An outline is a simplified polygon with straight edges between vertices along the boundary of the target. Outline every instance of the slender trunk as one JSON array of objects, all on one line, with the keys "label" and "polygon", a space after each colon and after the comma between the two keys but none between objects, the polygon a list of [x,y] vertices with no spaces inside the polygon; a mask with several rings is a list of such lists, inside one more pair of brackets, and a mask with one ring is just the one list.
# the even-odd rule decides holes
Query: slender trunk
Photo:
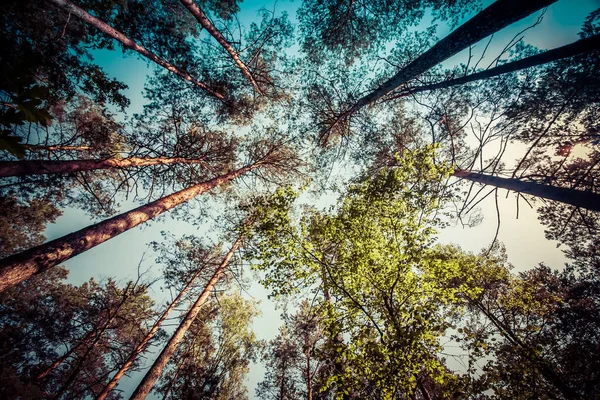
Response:
[{"label": "slender trunk", "polygon": [[73,346],[48,367],[36,376],[36,380],[41,380],[48,376],[51,372],[57,368],[65,361],[78,349],[84,344],[86,344],[93,337],[95,332],[92,330],[85,335],[77,344]]},{"label": "slender trunk", "polygon": [[96,338],[86,350],[84,354],[80,357],[75,368],[71,372],[71,373],[67,379],[59,389],[52,397],[52,400],[56,400],[60,398],[69,388],[73,383],[77,377],[79,375],[84,363],[87,359],[89,355],[95,347],[105,331],[104,329],[101,334]]},{"label": "slender trunk", "polygon": [[312,400],[313,397],[312,392],[312,376],[311,372],[310,359],[311,357],[309,344],[308,339],[305,339],[305,345],[307,349],[305,354],[306,358],[306,362],[307,394],[307,400]]},{"label": "slender trunk", "polygon": [[168,385],[163,396],[163,400],[166,400],[168,397],[178,377],[182,367],[185,362],[185,359],[180,362],[180,363],[177,368],[177,369],[170,380]]},{"label": "slender trunk", "polygon": [[137,226],[203,193],[232,180],[249,171],[259,166],[260,162],[252,164],[182,190],[93,225],[38,246],[0,260],[0,292],[11,286],[19,283],[38,273],[45,271],[124,232]]},{"label": "slender trunk", "polygon": [[170,392],[172,391],[174,386],[181,371],[188,359],[192,351],[191,346],[192,348],[196,340],[196,337],[193,337],[190,346],[184,355],[179,362],[176,370],[172,377],[169,381],[168,385],[165,390],[165,392],[163,396],[163,400],[166,400],[169,396]]},{"label": "slender trunk", "polygon": [[142,400],[146,398],[161,375],[163,370],[175,352],[181,341],[200,311],[202,306],[206,301],[208,297],[228,265],[230,260],[240,244],[243,237],[239,237],[234,243],[220,264],[217,268],[201,294],[192,306],[174,333],[165,347],[161,352],[132,395],[129,400]]},{"label": "slender trunk", "polygon": [[38,374],[35,379],[39,381],[43,379],[62,364],[66,359],[70,357],[73,352],[80,347],[82,343],[80,341],[80,343],[72,347],[66,352],[61,356],[53,363],[48,367]]},{"label": "slender trunk", "polygon": [[286,379],[286,373],[287,369],[286,360],[284,357],[282,368],[282,374],[280,382],[279,393],[279,400],[285,400],[287,399],[286,392],[286,385],[285,387]]},{"label": "slender trunk", "polygon": [[85,151],[92,150],[95,148],[92,146],[85,146],[53,145],[48,146],[38,145],[23,145],[27,150],[34,151]]},{"label": "slender trunk", "polygon": [[140,167],[152,165],[189,164],[197,164],[205,162],[203,158],[197,159],[190,159],[178,157],[168,158],[170,157],[145,158],[131,157],[129,158],[89,159],[77,160],[36,160],[14,161],[0,161],[0,177],[36,175],[59,173],[69,173],[102,169]]},{"label": "slender trunk", "polygon": [[378,100],[407,82],[475,43],[513,23],[522,19],[536,11],[553,3],[558,0],[497,0],[447,36],[402,69],[390,79],[369,94],[361,98],[348,110],[339,117],[339,122],[365,106]]},{"label": "slender trunk", "polygon": [[217,41],[229,54],[243,74],[250,82],[258,94],[262,95],[263,93],[258,85],[258,84],[249,69],[241,59],[238,54],[232,46],[212,23],[205,14],[193,0],[180,0],[183,4],[197,20],[206,31],[217,40]]},{"label": "slender trunk", "polygon": [[124,46],[142,55],[164,68],[190,82],[204,90],[220,100],[226,98],[221,94],[211,89],[205,84],[197,80],[187,73],[181,70],[175,66],[162,59],[155,54],[104,22],[93,16],[68,0],[49,0],[66,11],[76,16],[85,22],[93,26],[107,35],[118,41]]},{"label": "slender trunk", "polygon": [[596,211],[600,211],[600,194],[589,191],[585,191],[542,184],[541,183],[527,182],[514,178],[507,178],[466,171],[458,170],[453,173],[453,176],[463,179],[513,191],[560,202],[574,206]]},{"label": "slender trunk", "polygon": [[[334,347],[333,362],[334,374],[343,375],[346,370],[346,366],[340,355],[337,351],[338,346],[343,346],[343,339],[340,332],[338,332],[335,315],[333,314],[334,307],[329,289],[329,278],[326,271],[326,267],[323,263],[321,266],[321,273],[323,285],[323,294],[327,304],[327,314],[331,322],[327,325],[328,333],[327,341]],[[342,395],[342,400],[346,400],[350,399],[350,395],[344,391]]]},{"label": "slender trunk", "polygon": [[489,78],[524,69],[553,62],[577,55],[591,52],[600,48],[600,35],[596,35],[561,47],[543,52],[542,53],[519,60],[511,62],[483,71],[462,77],[428,85],[414,87],[391,97],[390,100],[396,98],[405,97],[416,93],[451,87]]},{"label": "slender trunk", "polygon": [[131,367],[139,355],[145,350],[147,346],[169,314],[178,304],[190,288],[201,272],[197,272],[189,281],[164,311],[141,342],[135,348],[125,362],[116,373],[111,380],[103,389],[96,398],[96,400],[104,400],[114,388],[115,388],[119,381]]}]

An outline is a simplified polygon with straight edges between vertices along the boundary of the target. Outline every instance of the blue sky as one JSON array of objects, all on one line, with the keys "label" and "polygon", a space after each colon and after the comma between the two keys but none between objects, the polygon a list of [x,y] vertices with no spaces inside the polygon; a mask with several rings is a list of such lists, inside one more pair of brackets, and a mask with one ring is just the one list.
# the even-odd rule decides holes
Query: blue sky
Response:
[{"label": "blue sky", "polygon": [[[147,247],[148,242],[160,239],[160,230],[166,230],[176,235],[195,234],[202,236],[208,233],[208,224],[200,228],[186,222],[173,220],[168,216],[157,222],[151,222],[123,234],[65,263],[71,271],[70,280],[74,283],[81,283],[93,276],[98,279],[114,276],[124,281],[135,276],[137,265]],[[558,269],[565,260],[555,243],[546,241],[534,211],[522,206],[519,220],[513,217],[515,205],[513,195],[506,200],[503,193],[500,200],[503,218],[500,233],[500,240],[506,244],[510,261],[520,269],[529,268],[542,261]],[[526,34],[526,42],[542,48],[552,48],[574,41],[586,15],[600,6],[600,0],[562,0],[548,9],[541,24]],[[143,89],[146,77],[154,65],[149,65],[134,55],[124,55],[119,51],[103,51],[94,52],[95,60],[111,75],[125,82],[129,87],[125,93],[131,100],[131,105],[127,111],[128,116],[141,111],[144,102]],[[485,218],[483,223],[474,228],[466,229],[452,226],[440,234],[440,241],[455,243],[470,251],[477,251],[489,245],[496,231],[495,208],[491,197],[480,205]],[[267,300],[265,290],[254,283],[250,291],[253,297],[262,301],[263,316],[256,322],[255,329],[260,338],[270,338],[275,335],[280,324],[279,311],[275,310],[273,303]],[[46,238],[51,240],[94,223],[80,210],[67,209],[62,217],[46,229]],[[503,47],[515,34],[535,21],[537,14],[509,27],[495,36],[488,54],[493,54]],[[272,9],[274,4],[258,0],[242,2],[239,18],[243,25],[259,20],[257,12],[262,8]],[[301,3],[297,0],[292,2],[276,2],[276,12],[287,11],[291,20],[295,21],[295,10]],[[262,379],[263,369],[257,366],[250,371],[249,392],[253,397],[256,383]],[[129,393],[135,386],[140,377],[139,373],[130,379],[125,379],[119,387]],[[464,52],[443,63],[447,66],[465,61]],[[123,202],[122,212],[134,207],[133,202]],[[156,285],[154,292],[156,299],[165,298]],[[154,266],[153,273],[159,274],[160,270]],[[152,256],[145,265],[152,266]],[[484,45],[478,44],[476,51],[480,51]],[[520,150],[516,148],[513,155],[517,157]]]}]

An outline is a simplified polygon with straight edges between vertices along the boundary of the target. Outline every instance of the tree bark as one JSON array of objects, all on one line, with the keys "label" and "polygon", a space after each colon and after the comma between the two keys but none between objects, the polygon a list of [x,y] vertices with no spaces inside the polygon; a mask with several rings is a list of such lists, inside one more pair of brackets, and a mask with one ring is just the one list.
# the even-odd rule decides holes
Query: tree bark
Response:
[{"label": "tree bark", "polygon": [[511,62],[483,71],[459,78],[449,80],[433,84],[415,87],[393,96],[390,99],[405,97],[416,93],[451,87],[498,76],[504,74],[524,69],[557,61],[577,55],[591,52],[600,48],[600,35],[596,35],[561,47],[543,52],[542,53],[519,60]]},{"label": "tree bark", "polygon": [[48,146],[38,145],[23,145],[27,150],[34,151],[85,151],[92,150],[95,148],[91,146],[80,146],[58,145],[52,145]]},{"label": "tree bark", "polygon": [[43,272],[126,231],[135,227],[203,193],[232,180],[247,172],[260,166],[261,161],[255,163],[204,182],[192,186],[101,222],[38,246],[0,260],[0,292],[31,277],[35,274]]},{"label": "tree bark", "polygon": [[408,81],[423,73],[473,44],[517,21],[521,20],[536,11],[553,3],[558,0],[497,0],[447,36],[402,69],[391,78],[369,94],[361,98],[351,107],[339,117],[337,123],[365,106],[378,100]]},{"label": "tree bark", "polygon": [[66,11],[76,16],[85,22],[93,26],[114,39],[118,41],[124,46],[140,54],[164,68],[199,87],[220,100],[225,100],[224,95],[213,90],[203,83],[197,80],[187,73],[159,57],[155,54],[104,22],[93,16],[68,0],[49,0]]},{"label": "tree bark", "polygon": [[193,275],[193,276],[175,298],[164,311],[141,342],[136,347],[131,354],[105,387],[103,389],[96,398],[96,400],[104,400],[117,385],[119,381],[131,367],[139,355],[144,351],[169,314],[179,303],[201,273],[200,271]]},{"label": "tree bark", "polygon": [[226,255],[221,263],[217,268],[201,294],[192,306],[167,344],[161,352],[132,395],[129,400],[142,400],[146,398],[161,375],[163,370],[173,355],[184,336],[193,322],[213,289],[228,265],[231,258],[241,243],[242,237],[240,236],[234,243]]},{"label": "tree bark", "polygon": [[251,72],[244,62],[240,59],[239,55],[232,46],[212,23],[206,15],[194,1],[195,0],[181,0],[182,3],[197,20],[200,24],[229,54],[243,74],[250,82],[258,94],[262,95],[263,93]]},{"label": "tree bark", "polygon": [[14,161],[0,161],[0,177],[10,177],[59,173],[69,173],[102,169],[140,167],[152,165],[189,164],[199,164],[204,162],[204,158],[196,159],[190,159],[178,157],[168,157],[146,158],[132,157],[128,158],[89,159],[77,160],[36,160]]},{"label": "tree bark", "polygon": [[307,400],[313,400],[312,385],[312,378],[310,360],[311,355],[310,352],[310,348],[308,340],[308,338],[305,338],[305,346],[307,349],[305,353],[306,361],[306,369],[307,391]]},{"label": "tree bark", "polygon": [[589,191],[584,191],[542,184],[541,183],[527,182],[512,178],[506,178],[461,170],[457,170],[452,175],[461,179],[465,179],[483,184],[497,187],[542,198],[553,200],[574,206],[596,211],[600,211],[600,194]]}]

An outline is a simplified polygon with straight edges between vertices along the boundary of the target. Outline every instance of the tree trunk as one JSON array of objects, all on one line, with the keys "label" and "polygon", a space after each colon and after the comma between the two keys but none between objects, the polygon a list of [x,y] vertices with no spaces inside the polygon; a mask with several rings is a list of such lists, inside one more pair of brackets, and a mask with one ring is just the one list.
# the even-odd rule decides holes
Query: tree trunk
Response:
[{"label": "tree trunk", "polygon": [[69,173],[102,169],[140,167],[152,165],[189,164],[199,164],[204,162],[204,158],[196,159],[190,159],[178,157],[170,158],[166,157],[146,158],[130,157],[132,158],[85,159],[81,160],[36,160],[14,161],[0,161],[0,177],[36,175],[59,173]]},{"label": "tree trunk", "polygon": [[311,355],[310,352],[310,347],[308,342],[308,338],[306,338],[305,341],[305,346],[307,349],[305,353],[306,359],[306,368],[307,390],[307,400],[313,400],[312,385],[312,378],[310,360]]},{"label": "tree trunk", "polygon": [[183,4],[191,13],[208,33],[215,38],[220,45],[228,52],[245,77],[249,80],[257,93],[261,95],[263,94],[254,77],[248,68],[240,58],[238,54],[217,28],[211,22],[206,15],[193,0],[180,0]]},{"label": "tree trunk", "polygon": [[423,396],[424,400],[431,400],[431,396],[429,394],[422,381],[421,381],[417,379],[417,385],[419,388]]},{"label": "tree trunk", "polygon": [[217,268],[201,294],[192,306],[174,333],[165,347],[161,352],[132,395],[129,400],[142,400],[146,398],[161,375],[163,370],[169,361],[202,307],[228,265],[230,260],[240,244],[243,237],[239,237],[234,243],[226,255],[221,263]]},{"label": "tree trunk", "polygon": [[52,145],[48,146],[38,145],[23,145],[27,150],[34,151],[50,151],[48,152],[55,151],[85,151],[92,150],[95,148],[91,146],[80,146],[58,145]]},{"label": "tree trunk", "polygon": [[561,47],[543,52],[542,53],[519,60],[511,62],[483,71],[459,78],[449,80],[429,85],[414,87],[391,97],[390,100],[396,98],[405,97],[416,93],[451,87],[489,78],[524,69],[553,62],[577,55],[591,52],[600,48],[600,35],[596,35]]},{"label": "tree trunk", "polygon": [[497,0],[447,36],[402,69],[390,79],[369,94],[361,98],[348,110],[338,118],[338,122],[344,119],[365,106],[378,100],[408,81],[423,73],[473,44],[517,21],[521,20],[536,11],[553,3],[558,0]]},{"label": "tree trunk", "polygon": [[41,380],[48,376],[51,372],[57,368],[73,354],[80,347],[85,344],[93,337],[95,332],[92,330],[85,335],[77,344],[73,346],[68,350],[53,363],[36,376],[35,380]]},{"label": "tree trunk", "polygon": [[114,237],[147,221],[203,193],[232,180],[260,165],[260,161],[182,190],[93,225],[38,246],[0,260],[0,292],[33,276],[57,265]]},{"label": "tree trunk", "polygon": [[185,359],[181,361],[172,377],[169,382],[162,399],[164,400],[168,399],[170,393],[178,377],[182,367],[185,362]]},{"label": "tree trunk", "polygon": [[201,270],[194,275],[165,310],[158,319],[144,338],[136,347],[124,363],[96,398],[96,400],[104,400],[114,388],[115,388],[119,381],[131,367],[139,355],[145,350],[147,346],[169,314],[178,304],[201,273]]},{"label": "tree trunk", "polygon": [[468,180],[513,191],[560,202],[574,206],[596,211],[600,211],[600,194],[589,191],[585,191],[542,184],[538,183],[522,181],[514,178],[506,178],[467,171],[457,170],[452,175],[459,178]]},{"label": "tree trunk", "polygon": [[[329,278],[326,272],[326,265],[321,262],[321,277],[323,284],[323,294],[327,304],[327,314],[330,320],[330,322],[327,327],[328,333],[326,340],[330,343],[332,343],[334,348],[333,361],[334,373],[341,375],[345,374],[346,366],[340,355],[337,351],[338,346],[343,346],[343,339],[341,334],[338,330],[336,326],[337,321],[333,312],[333,307],[334,307],[329,289]],[[350,396],[349,393],[342,392],[342,400],[349,400]]]},{"label": "tree trunk", "polygon": [[155,54],[104,22],[96,18],[85,11],[68,0],[49,0],[66,11],[76,16],[85,22],[93,26],[114,39],[118,41],[124,46],[140,54],[166,69],[174,73],[204,90],[220,100],[224,100],[225,96],[211,89],[205,84],[197,80],[187,73],[181,70],[175,66],[163,60]]}]

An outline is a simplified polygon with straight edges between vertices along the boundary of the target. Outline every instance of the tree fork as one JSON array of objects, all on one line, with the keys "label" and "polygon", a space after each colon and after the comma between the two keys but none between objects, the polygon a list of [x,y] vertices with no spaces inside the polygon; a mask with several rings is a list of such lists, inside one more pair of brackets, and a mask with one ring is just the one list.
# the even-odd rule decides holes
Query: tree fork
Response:
[{"label": "tree fork", "polygon": [[182,4],[186,7],[199,23],[229,54],[243,74],[249,81],[259,95],[263,94],[254,77],[245,63],[240,59],[239,55],[236,51],[209,19],[199,6],[192,0],[181,0]]},{"label": "tree fork", "polygon": [[131,157],[129,158],[89,159],[79,160],[36,160],[14,161],[0,161],[0,177],[12,177],[32,175],[38,175],[58,173],[70,173],[84,171],[103,169],[138,167],[154,165],[187,164],[199,164],[204,163],[204,158],[194,159],[190,159],[179,157],[168,157],[146,158]]},{"label": "tree fork", "polygon": [[93,16],[68,0],[49,0],[71,14],[76,16],[85,22],[93,26],[114,39],[118,41],[126,47],[140,54],[164,68],[190,82],[209,93],[220,100],[224,100],[226,96],[213,90],[203,83],[195,79],[191,75],[157,56],[149,50],[134,41],[125,35],[106,23]]},{"label": "tree fork", "polygon": [[0,292],[31,277],[35,274],[43,272],[122,233],[139,225],[203,193],[232,180],[245,173],[259,166],[260,162],[252,164],[182,190],[93,225],[38,246],[10,256],[0,260]]},{"label": "tree fork", "polygon": [[528,182],[513,178],[506,178],[461,170],[456,170],[452,175],[458,178],[513,191],[560,202],[574,206],[596,211],[600,211],[600,194],[589,191],[584,191],[532,182]]},{"label": "tree fork", "polygon": [[175,352],[181,341],[200,311],[202,306],[206,301],[212,290],[215,286],[228,265],[230,260],[242,241],[243,237],[241,235],[234,243],[220,264],[217,268],[201,294],[196,301],[191,307],[177,329],[161,352],[132,395],[129,400],[143,400],[149,394],[157,380],[159,379],[165,367]]}]

